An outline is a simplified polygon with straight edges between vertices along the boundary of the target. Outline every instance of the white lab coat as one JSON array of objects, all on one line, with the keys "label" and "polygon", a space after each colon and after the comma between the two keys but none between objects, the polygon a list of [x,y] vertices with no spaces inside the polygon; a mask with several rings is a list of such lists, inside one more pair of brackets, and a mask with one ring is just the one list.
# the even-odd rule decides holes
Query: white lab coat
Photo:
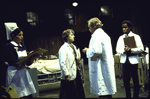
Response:
[{"label": "white lab coat", "polygon": [[93,94],[95,94],[99,96],[104,95],[110,95],[115,94],[116,90],[116,84],[114,68],[114,62],[111,43],[111,38],[100,28],[99,28],[95,30],[95,31],[92,35],[91,40],[90,38],[89,48],[86,53],[88,59],[89,71],[90,87],[92,95]]},{"label": "white lab coat", "polygon": [[[65,76],[69,76],[70,78],[70,80],[74,80],[76,77],[76,71],[77,71],[76,67],[76,63],[72,48],[70,47],[68,43],[65,42],[61,47],[59,50],[58,55],[59,53],[59,62],[61,70],[61,79],[65,80]],[[73,44],[75,51],[77,51],[75,44],[74,46]],[[76,57],[78,58],[78,53]]]},{"label": "white lab coat", "polygon": [[[116,51],[118,55],[119,53],[120,57],[120,63],[125,63],[126,61],[127,55],[125,54],[123,54],[125,45],[124,46],[124,42],[123,38],[125,38],[126,34],[124,34],[120,36],[117,42]],[[135,34],[131,31],[130,32],[128,35],[128,37],[134,36],[137,48],[131,48],[131,53],[136,54],[138,54],[144,51],[144,49],[141,39],[139,35]],[[132,55],[134,56],[129,56],[128,58],[130,63],[133,64],[138,64],[139,62],[139,60],[138,55]]]}]

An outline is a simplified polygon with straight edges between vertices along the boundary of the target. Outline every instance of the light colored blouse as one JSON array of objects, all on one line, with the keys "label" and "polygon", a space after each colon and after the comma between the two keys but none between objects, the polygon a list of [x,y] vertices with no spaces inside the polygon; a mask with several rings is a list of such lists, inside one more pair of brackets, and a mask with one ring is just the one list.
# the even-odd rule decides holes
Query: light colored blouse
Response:
[{"label": "light colored blouse", "polygon": [[[71,48],[69,44],[65,42],[61,47],[59,50],[58,55],[59,53],[59,62],[61,70],[61,79],[65,80],[65,76],[69,76],[70,78],[70,80],[74,80],[76,77],[76,71],[77,71],[75,58],[73,49]],[[77,51],[76,47],[73,43],[73,46],[75,50],[76,51]],[[78,55],[76,54],[77,59],[78,57]]]}]

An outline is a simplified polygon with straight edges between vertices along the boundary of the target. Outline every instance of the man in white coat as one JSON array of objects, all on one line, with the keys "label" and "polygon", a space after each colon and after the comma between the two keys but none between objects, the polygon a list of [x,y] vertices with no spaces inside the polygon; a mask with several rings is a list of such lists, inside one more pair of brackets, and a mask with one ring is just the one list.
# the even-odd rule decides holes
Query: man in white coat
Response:
[{"label": "man in white coat", "polygon": [[112,98],[112,95],[115,94],[116,90],[116,84],[114,68],[114,62],[112,50],[111,39],[102,29],[103,24],[102,23],[99,19],[95,17],[96,18],[91,18],[88,22],[89,31],[90,31],[92,35],[90,40],[89,47],[90,48],[85,48],[82,50],[84,54],[85,52],[88,59],[89,73],[90,85],[91,93],[99,96],[99,98],[105,97],[106,98]]},{"label": "man in white coat", "polygon": [[[131,98],[130,85],[130,77],[134,78],[133,79],[134,87],[134,93],[133,98],[139,98],[139,83],[137,70],[138,68],[139,59],[138,54],[142,52],[143,52],[144,48],[143,47],[142,41],[139,35],[136,34],[131,31],[132,29],[132,23],[130,21],[126,20],[122,22],[122,30],[124,34],[120,36],[117,42],[116,50],[117,54],[120,54],[120,63],[124,64],[123,65],[122,72],[123,70],[123,80],[125,88],[126,94],[126,98]],[[134,36],[136,47],[137,48],[131,48],[128,46],[124,44],[124,40],[123,39],[127,37],[132,37],[130,36]]]}]

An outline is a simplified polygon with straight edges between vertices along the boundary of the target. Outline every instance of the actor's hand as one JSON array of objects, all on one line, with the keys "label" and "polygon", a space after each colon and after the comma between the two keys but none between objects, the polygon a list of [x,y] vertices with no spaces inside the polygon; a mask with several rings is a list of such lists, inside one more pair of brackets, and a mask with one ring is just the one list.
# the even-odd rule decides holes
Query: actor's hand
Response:
[{"label": "actor's hand", "polygon": [[126,45],[125,44],[124,51],[125,49],[125,53],[132,51],[131,50],[131,48]]},{"label": "actor's hand", "polygon": [[33,50],[29,52],[28,51],[28,55],[34,52],[34,50]]},{"label": "actor's hand", "polygon": [[83,53],[87,53],[85,52],[89,49],[85,47],[82,51]]},{"label": "actor's hand", "polygon": [[126,45],[125,46],[125,51],[130,51],[132,49]]},{"label": "actor's hand", "polygon": [[29,66],[25,65],[26,68],[30,69]]},{"label": "actor's hand", "polygon": [[69,76],[65,76],[65,80],[67,81],[71,81],[70,80]]}]

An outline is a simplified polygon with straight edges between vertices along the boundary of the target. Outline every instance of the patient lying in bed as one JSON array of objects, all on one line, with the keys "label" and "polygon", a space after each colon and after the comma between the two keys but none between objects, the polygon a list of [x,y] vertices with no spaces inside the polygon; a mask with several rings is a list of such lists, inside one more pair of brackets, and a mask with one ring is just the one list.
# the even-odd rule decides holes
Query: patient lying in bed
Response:
[{"label": "patient lying in bed", "polygon": [[35,62],[31,65],[30,64],[29,68],[37,68],[38,71],[42,73],[47,74],[59,71],[61,71],[59,64],[59,59],[47,60],[41,60],[43,59],[39,60]]}]

